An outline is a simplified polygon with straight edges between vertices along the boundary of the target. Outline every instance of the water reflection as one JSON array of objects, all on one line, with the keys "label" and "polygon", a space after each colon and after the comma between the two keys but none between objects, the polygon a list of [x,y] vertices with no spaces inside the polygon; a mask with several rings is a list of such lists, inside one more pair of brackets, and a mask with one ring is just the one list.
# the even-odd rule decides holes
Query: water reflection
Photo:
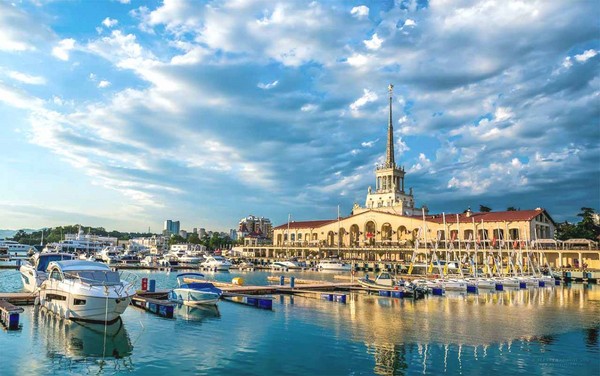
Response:
[{"label": "water reflection", "polygon": [[195,321],[199,322],[216,318],[220,318],[220,313],[216,305],[208,305],[204,306],[200,305],[195,307],[188,306],[183,304],[179,304],[173,309],[177,319],[182,319],[186,321]]},{"label": "water reflection", "polygon": [[37,325],[32,325],[32,329],[40,331],[47,343],[47,354],[49,358],[65,357],[70,358],[108,358],[121,359],[131,355],[133,348],[125,327],[121,319],[110,325],[86,323],[62,319],[44,309],[36,309],[31,313],[39,318]]}]

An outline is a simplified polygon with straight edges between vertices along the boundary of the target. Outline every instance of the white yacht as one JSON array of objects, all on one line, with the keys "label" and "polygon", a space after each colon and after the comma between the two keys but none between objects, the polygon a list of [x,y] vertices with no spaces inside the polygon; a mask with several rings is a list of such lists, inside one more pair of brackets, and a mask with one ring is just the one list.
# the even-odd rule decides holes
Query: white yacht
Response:
[{"label": "white yacht", "polygon": [[121,280],[119,273],[111,270],[108,265],[102,263],[78,260],[52,261],[47,270],[49,278],[41,284],[40,289],[39,302],[41,306],[63,318],[74,320],[109,323],[116,321],[128,306],[135,291],[134,284]]},{"label": "white yacht", "polygon": [[498,283],[494,280],[489,278],[466,278],[465,281],[466,281],[468,285],[472,285],[477,287],[479,289],[495,289],[496,283]]},{"label": "white yacht", "polygon": [[21,244],[15,241],[11,240],[0,239],[0,248],[7,254],[9,258],[14,259],[26,259],[30,257],[35,250],[31,245]]},{"label": "white yacht", "polygon": [[317,269],[322,270],[348,271],[352,271],[352,265],[338,260],[323,260],[318,264],[317,265]]},{"label": "white yacht", "polygon": [[434,281],[441,285],[444,289],[444,290],[451,291],[466,291],[467,289],[467,283],[465,280],[461,279],[455,279],[451,278],[453,279],[438,279]]},{"label": "white yacht", "polygon": [[46,270],[50,262],[65,260],[71,260],[75,258],[74,255],[66,253],[35,253],[29,261],[25,261],[19,269],[24,287],[25,290],[29,292],[34,292],[38,289],[42,282],[47,279],[47,275]]},{"label": "white yacht", "polygon": [[211,256],[208,256],[204,262],[200,265],[203,267],[211,270],[228,271],[232,265],[227,259],[221,256],[215,255]]},{"label": "white yacht", "polygon": [[276,261],[271,264],[271,267],[277,269],[301,269],[302,267],[298,261],[294,258],[290,258],[290,259],[283,261]]},{"label": "white yacht", "polygon": [[171,251],[166,255],[172,257],[177,258],[177,259],[179,263],[190,264],[198,264],[205,260],[204,259],[203,257],[202,257],[190,255],[189,253],[183,250],[179,250],[175,251]]},{"label": "white yacht", "polygon": [[123,250],[121,247],[109,246],[107,246],[102,249],[98,254],[99,258],[104,262],[108,264],[114,264],[119,262],[120,261],[120,257]]}]

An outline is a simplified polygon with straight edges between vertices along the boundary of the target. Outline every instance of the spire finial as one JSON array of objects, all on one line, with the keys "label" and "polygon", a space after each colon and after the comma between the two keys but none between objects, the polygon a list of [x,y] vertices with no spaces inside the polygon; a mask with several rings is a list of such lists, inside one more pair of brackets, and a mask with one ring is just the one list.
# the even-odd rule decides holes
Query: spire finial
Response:
[{"label": "spire finial", "polygon": [[393,84],[390,83],[388,87],[389,93],[389,112],[388,135],[387,145],[386,160],[386,167],[390,168],[395,168],[394,152],[393,129],[392,110]]}]

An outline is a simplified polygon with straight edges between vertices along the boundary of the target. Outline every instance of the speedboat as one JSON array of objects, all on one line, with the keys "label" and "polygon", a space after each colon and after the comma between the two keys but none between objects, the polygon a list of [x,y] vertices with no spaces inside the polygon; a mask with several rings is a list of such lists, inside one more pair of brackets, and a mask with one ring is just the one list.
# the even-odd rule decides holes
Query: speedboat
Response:
[{"label": "speedboat", "polygon": [[338,260],[323,260],[318,264],[317,265],[317,269],[322,270],[328,270],[347,271],[351,271],[352,269],[352,265],[343,262]]},{"label": "speedboat", "polygon": [[283,261],[278,261],[274,262],[271,264],[272,268],[287,269],[301,269],[301,267],[298,261],[294,258],[290,258],[290,259]]},{"label": "speedboat", "polygon": [[108,247],[104,247],[100,253],[98,255],[102,260],[104,262],[108,264],[114,264],[119,262],[122,249],[122,248],[119,247],[109,246]]},{"label": "speedboat", "polygon": [[187,253],[187,252],[183,250],[180,250],[176,251],[172,251],[166,255],[178,260],[179,263],[190,264],[198,264],[203,261],[203,257],[194,256]]},{"label": "speedboat", "polygon": [[81,260],[51,261],[47,269],[48,277],[40,286],[39,304],[62,318],[92,322],[111,323],[117,320],[130,303],[132,297],[135,293],[134,284],[121,280],[119,273],[111,270],[107,264]]},{"label": "speedboat", "polygon": [[74,255],[66,253],[35,253],[29,261],[24,261],[19,270],[24,287],[25,290],[29,292],[35,292],[47,277],[46,269],[51,261],[71,260],[75,258]]},{"label": "speedboat", "polygon": [[202,267],[207,268],[211,270],[228,271],[232,265],[227,259],[221,256],[215,255],[213,256],[208,256],[205,261],[201,264]]},{"label": "speedboat", "polygon": [[199,273],[183,273],[177,275],[178,287],[169,292],[169,300],[190,306],[203,305],[213,305],[217,303],[222,294],[222,291],[209,282],[199,282],[185,283],[183,278],[190,277],[195,277],[204,278],[204,275]]},{"label": "speedboat", "polygon": [[396,280],[390,273],[386,272],[382,272],[373,280],[369,279],[368,273],[364,278],[359,278],[357,281],[361,286],[369,288],[384,289],[393,289],[397,290],[399,287],[404,286],[403,281]]}]

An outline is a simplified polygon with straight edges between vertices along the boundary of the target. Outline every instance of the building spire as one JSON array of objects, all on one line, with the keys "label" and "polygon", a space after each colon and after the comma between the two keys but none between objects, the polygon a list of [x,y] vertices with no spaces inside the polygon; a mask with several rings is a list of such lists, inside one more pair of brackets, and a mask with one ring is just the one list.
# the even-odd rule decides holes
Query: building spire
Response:
[{"label": "building spire", "polygon": [[389,168],[395,168],[394,150],[393,131],[392,108],[393,84],[388,85],[389,95],[389,114],[388,135],[387,142],[386,161],[385,165]]}]

